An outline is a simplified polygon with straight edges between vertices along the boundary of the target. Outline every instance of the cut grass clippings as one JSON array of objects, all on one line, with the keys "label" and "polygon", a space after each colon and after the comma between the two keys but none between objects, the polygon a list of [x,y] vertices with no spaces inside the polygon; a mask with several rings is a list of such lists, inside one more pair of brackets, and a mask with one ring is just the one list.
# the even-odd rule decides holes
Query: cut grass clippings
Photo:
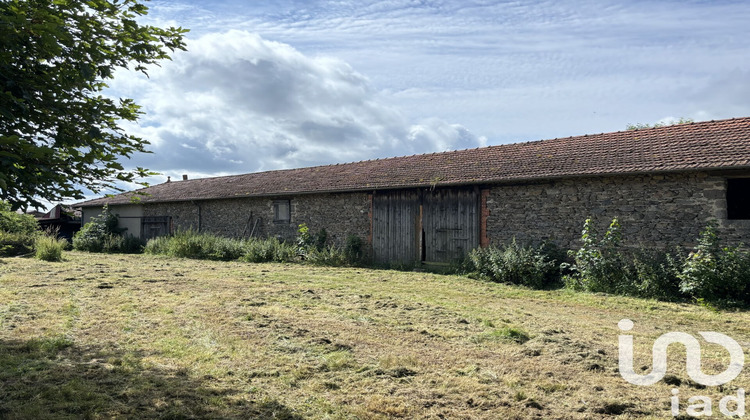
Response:
[{"label": "cut grass clippings", "polygon": [[[4,259],[0,265],[0,418],[250,418],[315,419],[452,418],[487,419],[510,418],[668,418],[671,388],[679,388],[684,410],[690,396],[708,395],[715,403],[750,379],[746,371],[726,387],[698,389],[686,374],[683,348],[670,346],[669,382],[643,388],[623,381],[617,370],[618,320],[625,318],[635,321],[636,367],[650,369],[653,340],[667,331],[718,331],[747,344],[750,318],[746,312],[723,312],[696,306],[567,291],[537,291],[454,276],[398,271],[189,260],[143,255],[104,255],[70,252],[60,262],[50,263],[30,258]],[[704,345],[703,366],[706,374],[724,371],[728,355],[719,346]]]}]

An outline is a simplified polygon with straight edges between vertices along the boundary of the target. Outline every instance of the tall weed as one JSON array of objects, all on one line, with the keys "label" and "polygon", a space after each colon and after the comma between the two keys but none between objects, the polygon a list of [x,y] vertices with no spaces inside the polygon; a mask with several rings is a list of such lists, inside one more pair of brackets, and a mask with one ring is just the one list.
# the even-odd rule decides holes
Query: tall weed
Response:
[{"label": "tall weed", "polygon": [[741,246],[722,246],[718,233],[718,223],[712,220],[701,233],[697,245],[689,255],[678,249],[674,251],[650,250],[626,251],[620,245],[621,239],[619,223],[614,219],[601,241],[597,239],[590,219],[585,222],[581,240],[583,244],[579,250],[569,252],[575,259],[575,264],[564,267],[572,272],[564,278],[566,285],[578,290],[636,296],[664,300],[681,300],[688,297],[700,302],[727,304],[750,304],[750,254]]},{"label": "tall weed", "polygon": [[67,240],[63,238],[59,238],[49,235],[38,235],[34,243],[35,251],[35,257],[40,260],[52,262],[57,262],[62,260],[62,253],[68,244]]},{"label": "tall weed", "polygon": [[750,303],[750,254],[739,246],[731,247],[721,245],[716,222],[712,220],[701,233],[698,244],[685,260],[679,275],[681,291],[696,299],[701,299],[711,302],[739,302]]},{"label": "tall weed", "polygon": [[206,233],[201,233],[191,230],[187,230],[178,232],[172,236],[153,239],[146,245],[145,251],[149,253],[154,253],[163,254],[175,257],[198,259],[221,260],[226,261],[238,259],[244,252],[244,241],[229,238],[225,238]]},{"label": "tall weed", "polygon": [[274,238],[264,240],[256,239],[245,240],[221,237],[208,233],[201,233],[191,230],[178,232],[170,237],[160,237],[152,239],[146,244],[144,252],[150,254],[158,254],[184,258],[218,260],[226,261],[237,260],[256,263],[263,262],[292,262],[298,259],[296,246],[281,242]]},{"label": "tall weed", "polygon": [[314,265],[339,267],[349,265],[350,262],[343,250],[332,245],[321,249],[314,248],[308,251],[306,255],[306,261]]},{"label": "tall weed", "polygon": [[481,276],[493,281],[521,285],[537,289],[542,288],[555,281],[558,273],[558,264],[543,251],[543,247],[520,246],[514,238],[511,243],[500,248],[493,246],[475,249],[469,254],[470,268]]},{"label": "tall weed", "polygon": [[239,259],[243,261],[255,263],[270,262],[294,262],[299,260],[297,248],[290,244],[282,242],[275,238],[270,238],[265,240],[257,239],[250,240],[245,243],[243,255]]},{"label": "tall weed", "polygon": [[628,262],[629,267],[628,278],[632,285],[632,294],[641,297],[670,301],[683,299],[684,295],[680,289],[680,274],[685,254],[678,248],[673,251],[640,250],[633,253]]},{"label": "tall weed", "polygon": [[568,252],[575,260],[575,264],[565,266],[571,273],[565,276],[564,281],[567,286],[577,290],[583,290],[593,292],[601,292],[619,294],[628,294],[631,285],[627,279],[628,271],[620,246],[622,240],[621,227],[616,217],[608,227],[602,239],[599,239],[593,227],[593,219],[586,219],[581,237],[582,245],[577,251]]}]

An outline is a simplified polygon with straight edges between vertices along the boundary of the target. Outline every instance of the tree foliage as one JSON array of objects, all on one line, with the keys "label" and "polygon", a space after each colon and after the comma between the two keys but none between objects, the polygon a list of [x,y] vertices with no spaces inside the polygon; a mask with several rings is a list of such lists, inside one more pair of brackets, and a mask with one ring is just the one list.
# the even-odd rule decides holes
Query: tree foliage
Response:
[{"label": "tree foliage", "polygon": [[7,233],[16,233],[26,235],[34,235],[39,229],[37,221],[32,215],[26,214],[20,214],[12,210],[10,204],[0,200],[0,232]]},{"label": "tree foliage", "polygon": [[674,120],[667,122],[661,122],[653,124],[639,123],[633,124],[629,124],[626,126],[626,130],[631,131],[643,129],[664,127],[674,125],[689,124],[694,122],[694,120],[689,118],[680,117],[679,120]]},{"label": "tree foliage", "polygon": [[127,68],[146,73],[147,67],[169,57],[170,52],[185,49],[183,35],[187,30],[172,27],[165,29],[137,23],[137,19],[147,14],[148,8],[138,0],[0,0],[0,139],[0,199],[10,202],[13,208],[40,207],[40,198],[52,201],[83,198],[83,189],[99,192],[108,188],[118,190],[116,182],[133,182],[149,173],[145,168],[125,169],[119,161],[139,152],[146,152],[147,141],[125,133],[118,123],[124,121],[136,121],[142,111],[131,99],[115,99],[101,95],[117,68]]},{"label": "tree foliage", "polygon": [[40,232],[36,219],[32,216],[27,214],[20,214],[12,210],[9,203],[0,200],[0,257],[20,255],[27,254],[33,250],[34,243]]}]

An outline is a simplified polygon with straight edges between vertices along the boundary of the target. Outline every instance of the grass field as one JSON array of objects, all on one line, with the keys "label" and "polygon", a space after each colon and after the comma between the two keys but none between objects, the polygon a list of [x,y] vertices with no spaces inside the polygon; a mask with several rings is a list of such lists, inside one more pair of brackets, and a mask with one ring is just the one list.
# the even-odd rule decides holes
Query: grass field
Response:
[{"label": "grass field", "polygon": [[[750,368],[727,386],[704,389],[688,380],[681,346],[672,346],[668,382],[644,388],[626,383],[618,374],[618,321],[624,317],[635,321],[636,366],[650,366],[652,340],[668,331],[717,331],[729,335],[746,347],[750,338],[750,316],[744,312],[719,312],[704,307],[564,291],[534,291],[459,277],[415,272],[184,260],[148,256],[100,255],[70,252],[60,264],[21,258],[0,260],[0,418],[284,418],[288,419],[469,418],[601,418],[618,415],[622,418],[669,418],[671,388],[679,387],[683,414],[690,395],[711,396],[717,415],[719,399],[748,384]],[[707,373],[723,372],[728,355],[719,346],[703,344],[703,369]]]}]

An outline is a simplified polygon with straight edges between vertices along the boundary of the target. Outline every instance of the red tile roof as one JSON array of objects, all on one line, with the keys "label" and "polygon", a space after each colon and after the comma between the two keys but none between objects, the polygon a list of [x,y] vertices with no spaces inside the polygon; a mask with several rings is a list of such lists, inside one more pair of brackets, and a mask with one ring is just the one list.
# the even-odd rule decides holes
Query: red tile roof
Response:
[{"label": "red tile roof", "polygon": [[[503,145],[456,151],[400,157],[341,164],[162,183],[138,191],[142,203],[260,196],[272,196],[328,192],[365,191],[411,187],[497,183],[582,176],[729,169],[750,169],[750,117],[725,120],[684,124],[662,127]],[[78,204],[84,206],[130,203],[135,191],[93,200]]]}]

